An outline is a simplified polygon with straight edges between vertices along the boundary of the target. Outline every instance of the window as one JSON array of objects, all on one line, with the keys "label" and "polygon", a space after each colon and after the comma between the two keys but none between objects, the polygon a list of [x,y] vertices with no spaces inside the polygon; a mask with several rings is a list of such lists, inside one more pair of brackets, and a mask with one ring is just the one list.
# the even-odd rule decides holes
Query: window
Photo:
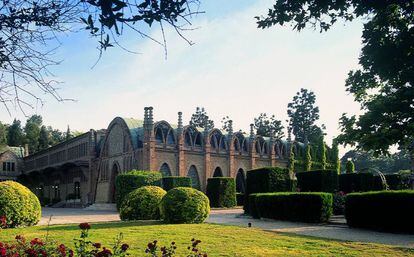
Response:
[{"label": "window", "polygon": [[6,171],[6,162],[3,162],[3,169],[1,170]]},{"label": "window", "polygon": [[81,195],[80,182],[75,182],[74,185],[74,191],[75,199],[80,199],[81,197]]},{"label": "window", "polygon": [[5,171],[14,171],[16,170],[16,166],[14,162],[3,162],[2,166],[2,170]]}]

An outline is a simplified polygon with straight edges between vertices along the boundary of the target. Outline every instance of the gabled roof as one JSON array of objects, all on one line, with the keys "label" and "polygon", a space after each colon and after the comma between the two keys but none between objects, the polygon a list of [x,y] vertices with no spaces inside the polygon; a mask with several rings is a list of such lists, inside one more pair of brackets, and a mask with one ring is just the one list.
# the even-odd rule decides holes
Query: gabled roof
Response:
[{"label": "gabled roof", "polygon": [[23,158],[24,156],[24,148],[22,147],[14,147],[6,145],[0,145],[0,155],[8,151],[9,151],[13,153],[20,158]]}]

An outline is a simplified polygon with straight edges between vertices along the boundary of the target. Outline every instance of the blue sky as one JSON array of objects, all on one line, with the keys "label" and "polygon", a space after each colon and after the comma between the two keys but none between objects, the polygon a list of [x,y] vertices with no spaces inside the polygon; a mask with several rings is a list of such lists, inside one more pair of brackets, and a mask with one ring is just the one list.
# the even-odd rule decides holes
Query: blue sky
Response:
[{"label": "blue sky", "polygon": [[[362,21],[344,24],[340,22],[328,32],[321,34],[311,28],[299,33],[288,27],[275,27],[264,30],[256,28],[254,16],[264,14],[274,1],[270,0],[232,0],[222,1],[211,0],[202,2],[201,10],[207,11],[193,20],[194,24],[198,29],[188,33],[187,37],[196,43],[191,47],[172,32],[167,30],[168,58],[164,58],[163,48],[132,33],[126,33],[119,40],[127,48],[141,54],[131,54],[119,48],[107,51],[96,67],[92,68],[98,56],[96,41],[83,32],[61,36],[62,45],[55,56],[63,61],[61,65],[53,68],[53,72],[60,81],[64,81],[59,92],[63,97],[76,99],[75,102],[58,103],[45,95],[46,104],[32,112],[43,116],[45,124],[64,130],[69,123],[72,130],[86,131],[91,128],[97,129],[105,128],[114,117],[119,116],[142,119],[144,106],[154,106],[155,120],[164,119],[176,124],[178,111],[183,111],[186,122],[197,106],[204,106],[218,126],[223,116],[229,115],[234,121],[234,128],[248,131],[249,124],[261,112],[275,115],[279,120],[287,120],[286,107],[296,92],[302,87],[313,90],[316,94],[322,123],[327,126],[328,141],[338,133],[338,120],[342,113],[359,114],[359,106],[345,90],[344,83],[348,71],[357,67],[357,60],[361,46]],[[14,117],[25,119],[19,112],[13,112],[11,117],[3,110],[0,117],[3,122],[10,123]],[[160,38],[160,31],[156,28],[150,32],[152,36]]]}]

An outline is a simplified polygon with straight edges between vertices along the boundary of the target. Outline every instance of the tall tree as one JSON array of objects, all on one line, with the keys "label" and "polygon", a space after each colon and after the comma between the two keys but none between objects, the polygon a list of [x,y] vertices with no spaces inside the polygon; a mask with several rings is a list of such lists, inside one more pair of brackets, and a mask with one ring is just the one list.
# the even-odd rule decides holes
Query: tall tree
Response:
[{"label": "tall tree", "polygon": [[69,140],[69,139],[73,138],[73,136],[70,129],[69,124],[67,127],[67,130],[65,134],[65,140]]},{"label": "tall tree", "polygon": [[300,31],[309,25],[315,27],[319,26],[321,31],[326,31],[339,20],[351,21],[359,17],[363,17],[365,21],[362,36],[362,48],[359,60],[360,68],[349,72],[345,85],[348,92],[352,94],[365,112],[360,117],[343,115],[340,121],[342,133],[338,138],[339,143],[354,145],[359,149],[370,151],[377,155],[387,153],[392,145],[398,144],[400,148],[410,149],[414,171],[414,68],[414,2],[393,0],[387,1],[361,1],[357,0],[337,1],[332,0],[324,1],[305,0],[301,1],[277,0],[265,17],[257,17],[259,28],[266,28],[277,24],[282,25],[289,23],[293,24],[293,29]]},{"label": "tall tree", "polygon": [[268,137],[283,138],[284,134],[283,130],[284,128],[281,122],[281,121],[276,119],[275,115],[269,116],[265,113],[261,113],[258,118],[254,118],[254,126],[257,135]]},{"label": "tall tree", "polygon": [[47,143],[51,146],[55,145],[64,141],[65,141],[66,137],[65,138],[65,133],[57,129],[54,129],[50,126],[48,126],[47,129],[49,135],[50,135],[49,139],[49,143]]},{"label": "tall tree", "polygon": [[[93,38],[97,41],[99,51],[96,58],[100,59],[103,51],[115,46],[120,46],[119,38],[124,33],[136,33],[139,37],[146,38],[157,44],[166,49],[165,29],[170,26],[187,44],[193,44],[184,35],[186,30],[192,27],[191,18],[198,12],[198,0],[123,0],[107,0],[103,1],[97,0],[78,1],[66,0],[45,0],[37,1],[15,0],[0,1],[0,102],[8,111],[12,105],[16,105],[23,111],[28,108],[32,109],[36,103],[42,102],[43,93],[51,95],[59,101],[66,100],[58,94],[56,79],[52,77],[48,69],[50,66],[59,64],[54,55],[55,50],[61,43],[58,36],[83,29]],[[147,31],[156,26],[160,27],[158,36],[154,37]]]},{"label": "tall tree", "polygon": [[39,145],[40,129],[42,125],[42,117],[38,115],[33,115],[27,119],[24,130],[25,132],[25,140],[29,147],[29,151],[30,153],[34,153],[39,150]]},{"label": "tall tree", "polygon": [[8,130],[7,137],[7,141],[8,145],[13,146],[20,146],[24,145],[24,136],[20,120],[18,120],[14,119],[13,123],[10,126]]},{"label": "tall tree", "polygon": [[318,141],[319,137],[323,135],[323,131],[320,127],[316,125],[316,121],[319,120],[319,108],[315,104],[316,98],[315,93],[306,89],[302,88],[293,98],[292,102],[288,104],[288,108],[287,113],[290,119],[289,121],[289,125],[294,136],[296,141],[304,142],[306,144],[309,142],[313,143]]},{"label": "tall tree", "polygon": [[5,125],[0,122],[0,145],[6,145],[7,143],[7,129],[6,125]]},{"label": "tall tree", "polygon": [[48,149],[47,148],[49,147],[50,137],[49,132],[46,127],[46,126],[43,125],[40,130],[38,146],[38,150]]},{"label": "tall tree", "polygon": [[206,129],[206,128],[210,129],[214,128],[214,121],[210,120],[204,107],[198,107],[197,106],[196,111],[192,116],[190,121],[190,125]]}]

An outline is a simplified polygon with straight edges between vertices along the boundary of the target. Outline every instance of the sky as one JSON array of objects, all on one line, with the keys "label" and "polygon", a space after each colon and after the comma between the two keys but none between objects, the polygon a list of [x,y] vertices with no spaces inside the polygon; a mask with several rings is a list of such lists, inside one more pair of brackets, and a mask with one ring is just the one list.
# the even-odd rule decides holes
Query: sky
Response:
[{"label": "sky", "polygon": [[[32,112],[43,116],[44,124],[63,130],[69,125],[72,130],[83,131],[106,128],[112,119],[118,116],[143,119],[144,106],[154,106],[154,120],[165,120],[177,124],[177,111],[183,111],[184,121],[188,122],[197,105],[205,108],[218,127],[223,116],[229,116],[233,121],[234,130],[242,129],[248,132],[250,123],[262,112],[273,114],[281,121],[287,120],[287,105],[300,88],[306,88],[315,92],[320,110],[320,124],[325,124],[328,144],[339,132],[338,120],[342,113],[360,114],[359,106],[345,90],[345,80],[349,71],[358,67],[358,58],[361,47],[362,21],[347,23],[340,22],[327,32],[321,33],[311,28],[298,32],[287,26],[283,27],[277,26],[263,30],[257,28],[254,17],[265,13],[275,0],[228,0],[224,1],[202,0],[200,9],[206,12],[191,20],[197,29],[187,32],[186,37],[195,43],[191,46],[169,29],[166,33],[168,54],[166,59],[162,47],[133,33],[126,33],[119,40],[126,48],[139,54],[130,53],[118,48],[108,50],[94,67],[98,56],[96,39],[90,38],[86,32],[62,35],[60,39],[62,44],[55,56],[63,62],[52,70],[56,77],[63,83],[59,92],[62,97],[76,100],[62,103],[44,95],[45,105],[36,107]],[[14,118],[26,119],[17,109],[10,116],[3,108],[0,112],[0,121],[10,124]],[[153,37],[160,38],[160,30],[155,27],[150,32]]]}]

